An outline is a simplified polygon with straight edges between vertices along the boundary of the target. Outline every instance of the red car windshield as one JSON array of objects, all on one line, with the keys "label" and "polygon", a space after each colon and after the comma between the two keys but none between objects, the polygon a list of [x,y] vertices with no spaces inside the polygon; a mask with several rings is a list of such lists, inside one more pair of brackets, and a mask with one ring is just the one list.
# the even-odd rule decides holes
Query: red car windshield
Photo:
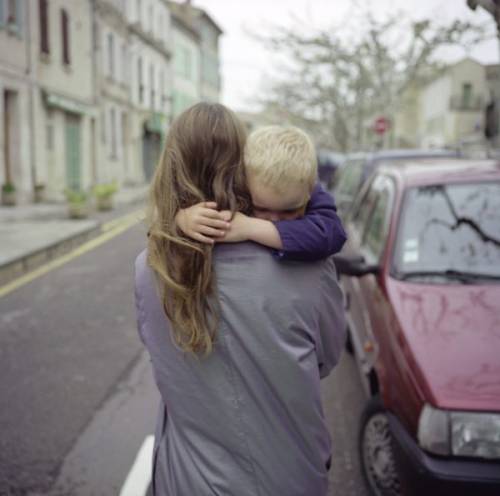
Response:
[{"label": "red car windshield", "polygon": [[399,231],[394,260],[394,273],[404,278],[434,279],[463,282],[470,282],[476,279],[500,280],[500,181],[498,182],[423,186],[410,189],[406,194],[399,226]]}]

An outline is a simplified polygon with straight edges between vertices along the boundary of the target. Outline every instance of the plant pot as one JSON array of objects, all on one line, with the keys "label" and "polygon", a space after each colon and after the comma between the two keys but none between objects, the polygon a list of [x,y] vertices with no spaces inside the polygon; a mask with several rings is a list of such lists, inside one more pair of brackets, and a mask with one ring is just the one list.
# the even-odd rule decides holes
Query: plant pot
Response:
[{"label": "plant pot", "polygon": [[84,203],[69,203],[68,206],[68,212],[69,218],[74,219],[83,219],[88,217],[89,213],[89,209],[88,204]]},{"label": "plant pot", "polygon": [[100,211],[108,211],[113,209],[113,200],[112,196],[106,196],[102,197],[97,197],[97,209]]},{"label": "plant pot", "polygon": [[1,195],[1,204],[5,206],[12,206],[16,205],[17,201],[17,198],[16,191],[8,191],[2,190]]}]

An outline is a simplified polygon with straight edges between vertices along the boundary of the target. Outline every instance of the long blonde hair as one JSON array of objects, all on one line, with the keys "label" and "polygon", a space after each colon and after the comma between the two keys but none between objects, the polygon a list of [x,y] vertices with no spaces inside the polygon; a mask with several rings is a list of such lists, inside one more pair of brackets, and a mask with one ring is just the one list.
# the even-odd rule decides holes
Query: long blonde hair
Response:
[{"label": "long blonde hair", "polygon": [[204,201],[216,201],[219,209],[249,213],[251,203],[244,170],[243,157],[246,135],[243,125],[232,111],[220,104],[199,103],[189,108],[175,119],[167,136],[165,145],[150,188],[147,220],[149,229],[148,242],[148,264],[156,273],[165,312],[172,325],[173,337],[182,350],[198,354],[211,352],[216,333],[218,310],[218,302],[215,292],[212,262],[212,246],[200,243],[185,237],[175,224],[175,215],[179,210]]}]

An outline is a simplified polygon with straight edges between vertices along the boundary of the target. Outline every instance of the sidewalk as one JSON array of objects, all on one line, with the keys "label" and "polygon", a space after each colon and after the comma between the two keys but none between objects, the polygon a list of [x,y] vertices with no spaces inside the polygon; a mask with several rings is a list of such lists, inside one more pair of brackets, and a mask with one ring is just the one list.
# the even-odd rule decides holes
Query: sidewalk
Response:
[{"label": "sidewalk", "polygon": [[0,286],[18,277],[44,263],[72,250],[86,241],[100,234],[104,224],[145,206],[148,185],[132,188],[123,188],[117,192],[114,198],[115,209],[108,212],[100,212],[92,210],[88,219],[82,220],[68,220],[67,208],[66,204],[31,204],[8,207],[0,206]]}]

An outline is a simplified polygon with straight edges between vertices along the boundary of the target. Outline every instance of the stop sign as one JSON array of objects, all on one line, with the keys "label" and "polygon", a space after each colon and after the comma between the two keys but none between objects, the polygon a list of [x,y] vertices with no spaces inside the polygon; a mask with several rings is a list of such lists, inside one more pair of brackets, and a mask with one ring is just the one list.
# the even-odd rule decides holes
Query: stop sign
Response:
[{"label": "stop sign", "polygon": [[383,117],[379,117],[375,120],[374,127],[374,131],[378,134],[383,134],[388,130],[390,126],[390,122],[387,118]]}]

